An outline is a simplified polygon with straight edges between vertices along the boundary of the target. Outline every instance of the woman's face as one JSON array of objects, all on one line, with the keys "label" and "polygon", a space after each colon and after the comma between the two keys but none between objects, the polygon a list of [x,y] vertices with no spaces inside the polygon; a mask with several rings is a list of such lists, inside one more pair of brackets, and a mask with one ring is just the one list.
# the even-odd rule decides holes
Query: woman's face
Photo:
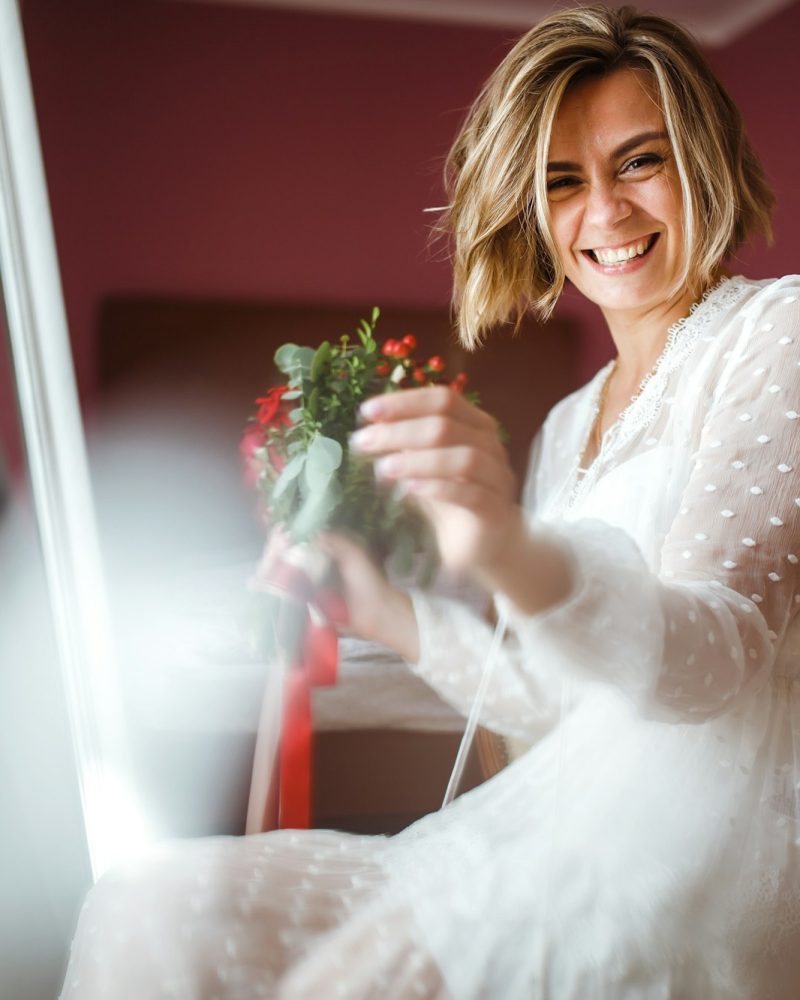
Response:
[{"label": "woman's face", "polygon": [[600,306],[609,322],[621,315],[631,319],[676,303],[670,294],[684,266],[682,235],[683,213],[679,180],[663,118],[650,77],[644,70],[625,68],[606,76],[581,80],[567,91],[554,123],[548,158],[548,198],[552,230],[567,278],[588,298]]}]

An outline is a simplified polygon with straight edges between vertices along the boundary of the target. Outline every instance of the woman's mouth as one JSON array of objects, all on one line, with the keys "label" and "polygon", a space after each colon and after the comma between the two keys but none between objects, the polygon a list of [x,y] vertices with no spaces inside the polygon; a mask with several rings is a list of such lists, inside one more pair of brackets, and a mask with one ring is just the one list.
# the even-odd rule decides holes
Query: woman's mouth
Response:
[{"label": "woman's mouth", "polygon": [[657,242],[659,234],[654,233],[619,247],[611,248],[595,248],[581,251],[583,254],[595,263],[607,268],[614,268],[621,267],[629,262],[646,256]]}]

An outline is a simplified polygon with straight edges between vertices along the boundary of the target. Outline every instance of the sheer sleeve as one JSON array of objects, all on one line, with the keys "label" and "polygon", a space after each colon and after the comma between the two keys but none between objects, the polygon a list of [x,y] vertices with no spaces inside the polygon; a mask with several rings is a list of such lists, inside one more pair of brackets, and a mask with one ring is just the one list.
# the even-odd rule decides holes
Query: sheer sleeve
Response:
[{"label": "sheer sleeve", "polygon": [[[550,531],[561,544],[573,568],[574,589],[567,601],[541,615],[525,616],[511,612],[512,636],[494,679],[486,725],[528,739],[553,719],[559,676],[613,684],[635,699],[646,713],[687,720],[700,719],[727,710],[736,698],[763,684],[773,665],[776,647],[798,605],[798,563],[800,556],[800,423],[800,302],[797,285],[780,282],[749,311],[742,333],[724,356],[718,379],[701,411],[702,425],[680,508],[663,542],[658,572],[649,568],[635,541],[622,529],[589,518],[533,530]],[[491,629],[460,612],[452,616],[429,599],[416,598],[424,652],[417,670],[463,711],[474,692]]]},{"label": "sheer sleeve", "polygon": [[679,709],[710,714],[724,707],[740,690],[764,680],[774,662],[774,651],[797,607],[800,536],[800,441],[798,420],[800,416],[800,302],[796,285],[777,284],[765,307],[753,311],[714,394],[683,503],[662,548],[661,577],[669,584],[663,589],[662,606],[666,626],[664,668],[658,680],[659,698]]},{"label": "sheer sleeve", "polygon": [[[464,604],[426,592],[412,590],[412,596],[420,637],[420,653],[418,661],[409,665],[412,671],[432,686],[447,702],[464,715],[468,715],[486,661],[494,630],[486,619]],[[499,652],[481,719],[482,725],[502,735],[530,743],[541,736],[557,719],[558,693],[554,688],[552,675],[542,676],[526,658],[526,652],[517,633],[510,629]],[[529,457],[529,471],[525,487],[524,506],[528,511],[535,507],[536,472],[541,454],[542,438],[541,431],[534,440]]]},{"label": "sheer sleeve", "polygon": [[[427,681],[447,702],[464,715],[468,714],[485,664],[493,634],[493,627],[469,608],[450,600],[414,590],[412,595],[420,636],[420,655],[418,661],[410,666],[412,671]],[[511,629],[500,649],[481,717],[481,724],[499,734],[526,742],[534,742],[557,720],[558,694],[554,688],[552,674],[542,679],[526,657],[526,652],[517,632]]]}]

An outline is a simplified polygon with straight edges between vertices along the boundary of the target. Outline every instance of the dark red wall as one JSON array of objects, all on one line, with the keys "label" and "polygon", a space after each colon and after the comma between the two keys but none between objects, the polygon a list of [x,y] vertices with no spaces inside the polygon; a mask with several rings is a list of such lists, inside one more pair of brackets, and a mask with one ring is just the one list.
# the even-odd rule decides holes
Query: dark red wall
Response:
[{"label": "dark red wall", "polygon": [[98,301],[110,290],[344,302],[429,304],[448,301],[448,268],[426,256],[427,206],[441,204],[440,163],[465,105],[502,50],[503,35],[466,29],[288,13],[242,6],[165,2],[38,2],[28,4],[25,18],[58,239],[82,386],[91,386],[93,322]]},{"label": "dark red wall", "polygon": [[[512,40],[506,31],[283,12],[255,7],[141,0],[27,0],[24,20],[81,394],[90,397],[94,374],[93,336],[98,305],[108,293],[132,292],[369,304],[429,305],[448,302],[449,278],[446,262],[431,257],[426,245],[430,217],[422,209],[443,201],[439,179],[442,158],[468,104]],[[795,4],[713,58],[743,108],[781,200],[775,248],[744,255],[742,269],[760,277],[797,269],[791,232],[800,223],[800,188],[797,181],[796,40],[800,35],[800,4]],[[610,343],[595,312],[568,298],[562,307],[587,318],[583,372],[587,376],[609,355]],[[7,382],[0,387],[0,421],[7,429],[11,412]]]}]

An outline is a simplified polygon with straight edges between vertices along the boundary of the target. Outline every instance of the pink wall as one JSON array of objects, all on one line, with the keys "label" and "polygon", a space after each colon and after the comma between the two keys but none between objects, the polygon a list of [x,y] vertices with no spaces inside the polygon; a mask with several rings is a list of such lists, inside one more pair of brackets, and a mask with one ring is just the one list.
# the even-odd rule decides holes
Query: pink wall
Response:
[{"label": "pink wall", "polygon": [[425,259],[426,206],[440,204],[439,165],[463,108],[495,58],[504,36],[477,31],[192,3],[71,0],[70,4],[37,0],[25,12],[56,227],[82,384],[90,386],[92,325],[97,302],[107,292],[130,291],[368,303],[445,303],[448,296],[448,267]]},{"label": "pink wall", "polygon": [[800,159],[800,112],[797,105],[798,83],[798,41],[800,37],[800,3],[794,3],[791,7],[754,30],[746,37],[713,55],[713,63],[742,111],[754,146],[759,153],[778,197],[778,206],[775,215],[775,245],[768,250],[762,245],[744,250],[740,257],[742,271],[757,277],[799,272],[797,231],[800,223],[800,175],[797,170]]},{"label": "pink wall", "polygon": [[[109,293],[134,292],[371,304],[429,305],[448,302],[448,267],[426,251],[427,218],[421,209],[441,203],[440,163],[465,108],[510,42],[509,32],[153,0],[27,0],[24,18],[80,388],[87,399],[93,383],[93,335],[98,304]],[[800,4],[796,4],[713,58],[723,77],[742,106],[781,200],[775,248],[745,255],[743,269],[759,276],[797,269],[790,233],[800,222],[800,190],[796,170],[800,141],[795,125],[796,40],[800,35]],[[585,376],[607,357],[611,347],[595,312],[569,297],[560,308],[586,317]],[[8,427],[10,411],[7,387],[0,385],[0,422]]]}]

